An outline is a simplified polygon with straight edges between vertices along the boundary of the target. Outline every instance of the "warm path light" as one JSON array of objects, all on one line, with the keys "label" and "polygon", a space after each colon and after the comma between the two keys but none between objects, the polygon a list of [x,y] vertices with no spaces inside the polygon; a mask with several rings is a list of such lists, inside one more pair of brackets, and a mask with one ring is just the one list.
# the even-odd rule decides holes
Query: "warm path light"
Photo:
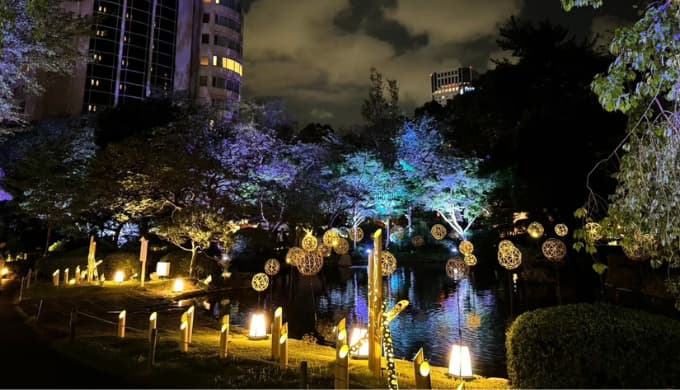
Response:
[{"label": "warm path light", "polygon": [[266,339],[267,337],[265,321],[265,317],[264,313],[254,313],[251,317],[249,329],[249,334],[248,338],[252,340],[257,340]]},{"label": "warm path light", "polygon": [[114,281],[117,283],[121,283],[124,281],[125,277],[125,273],[122,271],[117,271],[114,275]]},{"label": "warm path light", "polygon": [[178,278],[174,280],[173,287],[173,292],[182,292],[184,289],[184,282],[182,278]]},{"label": "warm path light", "polygon": [[352,351],[351,358],[360,359],[367,359],[369,352],[369,343],[367,337],[367,329],[355,327],[350,334],[349,345]]},{"label": "warm path light", "polygon": [[158,262],[156,265],[156,272],[157,276],[161,277],[165,277],[169,276],[170,264],[169,262]]},{"label": "warm path light", "polygon": [[470,353],[468,347],[454,344],[451,351],[448,374],[456,378],[467,379],[472,378],[472,374]]}]

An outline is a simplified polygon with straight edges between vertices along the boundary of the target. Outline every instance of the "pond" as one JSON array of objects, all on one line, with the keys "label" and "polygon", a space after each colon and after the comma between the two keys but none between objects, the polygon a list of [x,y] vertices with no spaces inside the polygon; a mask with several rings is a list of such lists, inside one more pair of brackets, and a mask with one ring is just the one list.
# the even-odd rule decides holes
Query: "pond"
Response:
[{"label": "pond", "polygon": [[[506,377],[505,331],[511,317],[508,306],[506,278],[482,277],[472,274],[459,281],[453,281],[446,276],[443,263],[399,266],[393,275],[385,278],[384,291],[390,307],[400,300],[409,300],[409,306],[391,322],[396,357],[411,360],[419,349],[423,346],[426,359],[439,366],[448,366],[448,356],[452,345],[462,339],[464,344],[470,347],[474,373],[486,376]],[[259,295],[252,290],[233,293],[211,299],[212,315],[230,314],[231,323],[246,327],[251,311],[265,308],[270,314],[277,305],[284,308],[284,321],[288,321],[291,336],[297,338],[311,333],[320,341],[331,338],[333,327],[341,318],[346,318],[348,329],[355,325],[368,326],[367,300],[367,266],[340,267],[327,265],[321,274],[313,277],[303,277],[295,273],[290,284],[290,275],[281,275],[272,279],[273,287]]]}]

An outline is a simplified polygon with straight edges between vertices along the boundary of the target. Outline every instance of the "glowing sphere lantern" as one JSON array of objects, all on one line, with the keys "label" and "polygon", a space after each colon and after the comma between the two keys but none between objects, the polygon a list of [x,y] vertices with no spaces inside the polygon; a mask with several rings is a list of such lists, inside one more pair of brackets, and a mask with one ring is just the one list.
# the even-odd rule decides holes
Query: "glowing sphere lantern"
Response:
[{"label": "glowing sphere lantern", "polygon": [[396,269],[397,263],[396,259],[394,255],[388,251],[381,251],[381,268],[383,276],[388,276],[394,273]]},{"label": "glowing sphere lantern", "polygon": [[544,229],[541,223],[537,222],[531,222],[527,228],[527,231],[532,238],[538,238],[542,237],[544,233]]},{"label": "glowing sphere lantern", "polygon": [[512,270],[517,268],[521,265],[522,257],[520,250],[515,247],[511,250],[504,252],[498,251],[497,257],[500,264],[502,266],[508,270]]}]

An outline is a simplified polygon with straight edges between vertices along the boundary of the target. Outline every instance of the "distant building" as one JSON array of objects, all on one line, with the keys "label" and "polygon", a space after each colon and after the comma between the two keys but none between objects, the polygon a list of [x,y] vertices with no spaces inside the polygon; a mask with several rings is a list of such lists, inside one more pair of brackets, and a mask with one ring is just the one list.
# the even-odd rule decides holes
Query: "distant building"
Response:
[{"label": "distant building", "polygon": [[74,70],[70,76],[53,78],[42,96],[27,98],[26,113],[30,119],[36,120],[54,117],[98,112],[125,102],[143,99],[153,95],[183,94],[193,99],[222,106],[227,110],[235,109],[240,98],[243,69],[243,32],[240,0],[83,0],[77,2],[67,1],[63,4],[67,10],[83,16],[88,15],[95,17],[91,36],[77,39],[75,43],[88,57],[88,63]]},{"label": "distant building", "polygon": [[431,81],[431,86],[432,100],[444,105],[456,96],[474,90],[474,88],[471,83],[478,78],[478,73],[470,67],[466,68],[461,67],[456,69],[442,72],[435,72],[430,75]]}]

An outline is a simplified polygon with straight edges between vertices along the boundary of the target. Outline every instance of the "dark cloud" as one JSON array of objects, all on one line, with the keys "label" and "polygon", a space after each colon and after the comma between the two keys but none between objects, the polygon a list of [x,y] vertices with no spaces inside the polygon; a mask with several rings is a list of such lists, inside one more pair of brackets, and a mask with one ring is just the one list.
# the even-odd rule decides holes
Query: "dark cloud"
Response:
[{"label": "dark cloud", "polygon": [[385,9],[393,9],[397,7],[397,0],[391,0],[374,1],[356,0],[350,0],[349,5],[346,9],[341,10],[334,18],[334,24],[342,31],[348,33],[364,33],[369,36],[390,44],[394,49],[396,55],[400,55],[407,51],[414,50],[427,45],[429,40],[427,34],[424,33],[412,35],[405,26],[394,20],[387,19],[385,13]]},{"label": "dark cloud", "polygon": [[[361,122],[360,107],[368,92],[370,67],[374,66],[388,78],[397,80],[400,88],[400,101],[405,114],[411,114],[413,107],[421,105],[430,99],[429,73],[464,66],[472,66],[482,73],[491,65],[490,59],[507,56],[496,46],[498,27],[514,14],[532,20],[546,19],[564,25],[584,38],[610,27],[613,21],[633,19],[635,12],[629,5],[637,0],[612,0],[601,10],[577,9],[567,14],[561,9],[559,0],[243,0],[243,6],[246,13],[244,43],[244,97],[251,98],[268,96],[285,99],[288,107],[302,126],[308,121],[326,120],[337,128]],[[613,19],[593,21],[595,15],[614,15]]]}]

